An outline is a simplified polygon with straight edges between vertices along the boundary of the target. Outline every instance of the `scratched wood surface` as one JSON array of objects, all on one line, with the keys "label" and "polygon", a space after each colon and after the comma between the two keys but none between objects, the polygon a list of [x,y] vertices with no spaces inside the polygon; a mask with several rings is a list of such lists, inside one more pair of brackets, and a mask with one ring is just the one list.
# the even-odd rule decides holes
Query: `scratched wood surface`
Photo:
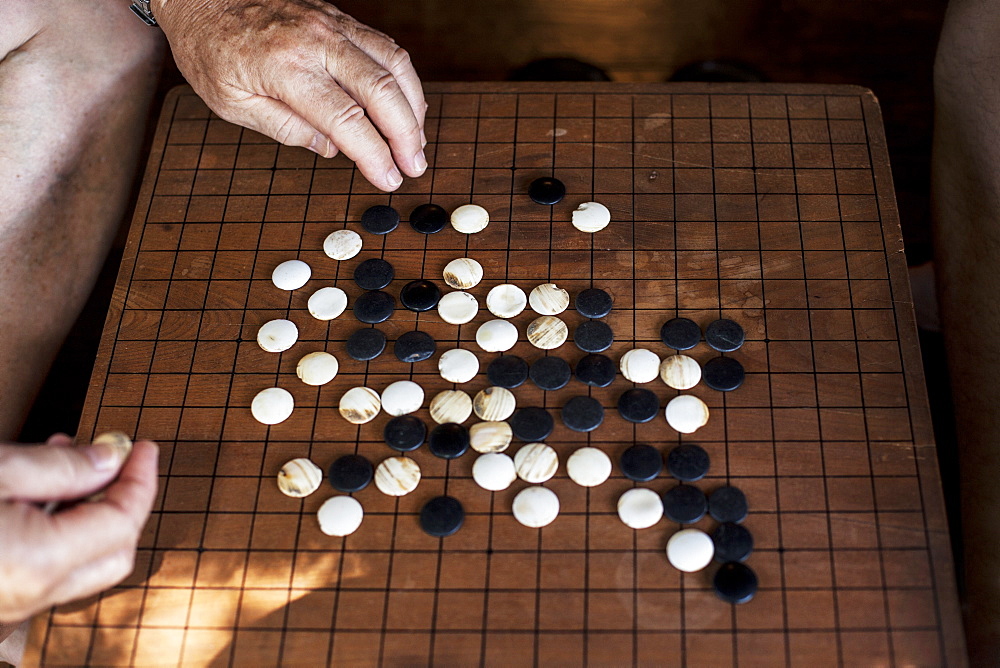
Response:
[{"label": "scratched wood surface", "polygon": [[[343,159],[323,160],[222,122],[187,87],[174,90],[164,105],[79,433],[81,438],[118,428],[161,443],[161,488],[130,579],[102,596],[54,610],[35,619],[26,665],[221,665],[412,664],[963,665],[965,658],[943,504],[881,118],[875,97],[863,89],[839,86],[728,85],[494,84],[428,85],[428,172],[391,195],[377,192]],[[424,476],[416,491],[397,500],[370,486],[355,495],[366,511],[360,530],[345,539],[321,534],[314,512],[335,491],[328,486],[302,501],[280,495],[274,477],[285,460],[307,456],[324,469],[341,454],[357,452],[376,462],[392,454],[381,438],[387,415],[359,427],[344,422],[336,405],[347,388],[413,378],[430,396],[453,387],[436,373],[439,353],[456,346],[478,352],[481,374],[459,388],[473,394],[486,386],[487,355],[475,345],[475,327],[490,318],[483,301],[489,288],[508,281],[526,289],[554,281],[572,293],[593,285],[614,296],[612,360],[636,346],[671,355],[657,335],[662,322],[681,314],[703,325],[724,316],[743,324],[748,342],[733,354],[748,371],[744,387],[726,395],[701,385],[691,390],[712,408],[709,423],[693,435],[679,435],[661,418],[639,426],[622,420],[613,407],[630,383],[620,376],[603,390],[574,381],[561,391],[543,392],[529,382],[513,391],[519,404],[552,411],[561,470],[548,484],[562,501],[560,517],[543,530],[526,529],[511,518],[511,498],[527,484],[490,494],[471,482],[474,452],[446,462],[422,447],[412,454]],[[621,474],[616,458],[632,443],[649,443],[666,452],[683,441],[699,443],[713,458],[703,491],[731,483],[746,491],[756,546],[747,563],[759,576],[760,590],[750,603],[730,606],[712,592],[713,570],[681,575],[667,563],[663,545],[681,527],[664,519],[652,529],[632,531],[616,518],[617,496],[637,484],[663,493],[677,483],[665,474],[650,483],[632,483]],[[383,257],[396,267],[390,294],[417,277],[438,282],[447,261],[466,255],[482,262],[486,277],[472,292],[484,307],[470,325],[448,326],[435,313],[398,310],[381,328],[391,342],[383,356],[364,364],[343,353],[346,337],[362,326],[349,311],[329,323],[311,318],[305,302],[315,289],[336,284],[355,300],[354,267],[368,257]],[[420,235],[405,223],[410,210],[430,201],[449,209],[472,201],[490,210],[491,224],[483,233]],[[464,527],[448,539],[429,538],[416,521],[423,502],[444,492],[459,499],[467,512]],[[579,444],[603,448],[616,463],[610,480],[590,490],[565,476],[565,459]],[[270,385],[289,389],[297,405],[290,419],[268,429],[249,415],[251,397]],[[558,410],[570,397],[590,394],[606,407],[605,423],[586,435],[564,428]],[[294,374],[299,357],[325,349],[341,361],[338,377],[322,388],[306,386]],[[264,353],[254,340],[260,324],[280,316],[298,324],[300,340],[284,354]],[[429,361],[405,365],[392,355],[392,340],[414,328],[433,335],[439,352]],[[570,213],[583,200],[607,204],[614,223],[594,236],[571,227]],[[269,280],[274,266],[293,257],[310,263],[313,277],[301,291],[281,292]],[[336,262],[321,251],[325,235],[344,227],[360,231],[365,249],[354,259]],[[391,204],[405,220],[393,233],[376,237],[360,228],[360,215],[373,204]],[[550,353],[574,363],[584,355],[570,342],[547,354],[525,340],[528,312],[513,319],[522,337],[511,352],[531,361]],[[567,185],[567,198],[552,208],[530,202],[527,184],[553,174]],[[677,393],[657,380],[648,385],[664,404]],[[702,342],[688,353],[703,363],[718,354]],[[562,315],[572,331],[584,318],[571,310]],[[708,516],[693,526],[711,532],[716,524]],[[432,427],[425,404],[417,415]]]}]

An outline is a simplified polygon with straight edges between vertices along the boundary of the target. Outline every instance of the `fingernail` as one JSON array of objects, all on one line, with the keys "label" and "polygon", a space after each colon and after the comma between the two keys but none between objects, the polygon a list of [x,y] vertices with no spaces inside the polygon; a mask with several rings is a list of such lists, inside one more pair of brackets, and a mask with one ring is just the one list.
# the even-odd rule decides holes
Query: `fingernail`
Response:
[{"label": "fingernail", "polygon": [[425,148],[428,142],[424,130],[421,130],[420,135],[422,144],[422,148]]},{"label": "fingernail", "polygon": [[306,148],[320,155],[325,157],[327,151],[329,147],[329,142],[327,138],[321,134],[317,133],[313,138],[311,144]]},{"label": "fingernail", "polygon": [[84,452],[91,462],[95,470],[100,471],[108,471],[117,469],[122,465],[122,460],[120,451],[112,445],[108,443],[99,443],[84,447]]},{"label": "fingernail", "polygon": [[419,151],[414,158],[414,165],[417,171],[423,173],[427,167],[427,163],[425,154],[423,151]]},{"label": "fingernail", "polygon": [[398,168],[394,166],[387,174],[387,179],[389,183],[393,188],[397,187],[402,184],[403,179],[401,174]]}]

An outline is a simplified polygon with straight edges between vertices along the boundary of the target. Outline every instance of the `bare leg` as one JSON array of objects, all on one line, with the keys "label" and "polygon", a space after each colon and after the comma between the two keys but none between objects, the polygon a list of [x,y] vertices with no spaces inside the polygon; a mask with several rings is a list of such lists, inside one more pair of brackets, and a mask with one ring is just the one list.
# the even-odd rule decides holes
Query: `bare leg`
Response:
[{"label": "bare leg", "polygon": [[0,176],[0,342],[0,377],[4,378],[0,415],[0,440],[11,440],[16,434],[54,356],[87,297],[125,211],[162,51],[162,34],[141,24],[122,1],[38,3],[32,0],[5,0],[0,6]]},{"label": "bare leg", "polygon": [[961,497],[967,593],[966,627],[972,665],[991,665],[1000,653],[1000,484],[1000,346],[996,343],[1000,325],[1000,4],[986,0],[952,0],[948,9],[935,66],[936,115],[933,164],[934,207],[939,298],[955,402],[962,484]]}]

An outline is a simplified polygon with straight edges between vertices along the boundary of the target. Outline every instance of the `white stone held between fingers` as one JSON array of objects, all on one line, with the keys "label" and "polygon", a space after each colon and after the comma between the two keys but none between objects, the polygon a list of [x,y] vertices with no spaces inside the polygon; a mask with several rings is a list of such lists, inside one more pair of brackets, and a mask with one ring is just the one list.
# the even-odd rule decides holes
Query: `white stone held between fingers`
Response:
[{"label": "white stone held between fingers", "polygon": [[409,380],[400,380],[392,383],[383,390],[381,397],[382,409],[391,416],[400,416],[410,414],[420,409],[424,399],[424,390],[419,384]]},{"label": "white stone held between fingers", "polygon": [[454,289],[465,290],[474,287],[479,284],[483,277],[484,272],[481,264],[477,261],[471,258],[463,257],[450,261],[445,267],[443,271],[443,277],[446,284]]},{"label": "white stone held between fingers", "polygon": [[618,501],[617,508],[618,514],[622,522],[627,526],[634,529],[643,529],[651,527],[660,521],[664,512],[662,500],[656,492],[647,488],[632,488],[623,493]]},{"label": "white stone held between fingers", "polygon": [[473,204],[466,204],[455,209],[451,215],[451,223],[454,229],[460,233],[471,234],[477,233],[486,228],[489,222],[489,214],[483,207]]},{"label": "white stone held between fingers", "polygon": [[332,354],[322,351],[317,351],[303,356],[299,361],[296,368],[296,376],[306,384],[313,386],[320,386],[328,383],[336,377],[339,369],[339,362]]},{"label": "white stone held between fingers", "polygon": [[512,284],[501,284],[492,288],[487,295],[486,304],[489,311],[499,318],[512,318],[520,314],[524,309],[527,303],[527,297],[522,289]]},{"label": "white stone held between fingers", "polygon": [[647,349],[637,348],[627,351],[620,361],[620,369],[623,376],[634,383],[641,384],[651,382],[659,376],[660,359],[657,354]]},{"label": "white stone held between fingers", "polygon": [[606,206],[597,202],[586,202],[579,205],[577,209],[572,213],[572,223],[575,228],[583,232],[591,233],[595,233],[605,228],[610,223],[611,217],[610,212]]},{"label": "white stone held between fingers", "polygon": [[523,525],[530,528],[541,528],[550,524],[556,519],[559,513],[559,500],[556,494],[549,488],[538,486],[532,486],[524,489],[515,496],[512,507],[513,514],[516,520]]},{"label": "white stone held between fingers", "polygon": [[295,498],[302,498],[308,496],[317,490],[320,486],[324,477],[323,471],[317,465],[307,458],[296,458],[285,463],[281,468],[277,476],[277,484],[280,491],[287,496]]},{"label": "white stone held between fingers", "polygon": [[479,361],[474,353],[465,349],[454,348],[444,352],[439,359],[438,364],[439,374],[447,381],[460,384],[471,381],[478,374],[480,366]]},{"label": "white stone held between fingers", "polygon": [[362,506],[355,498],[345,495],[339,495],[330,498],[322,504],[317,513],[317,517],[321,531],[328,536],[341,537],[350,535],[360,527],[364,514]]},{"label": "white stone held between fingers", "polygon": [[501,491],[506,489],[513,483],[517,476],[514,461],[504,453],[494,452],[480,455],[475,461],[473,465],[472,475],[475,482],[482,488],[488,491]]},{"label": "white stone held between fingers", "polygon": [[476,298],[468,292],[456,291],[444,295],[438,302],[437,308],[440,318],[449,324],[458,325],[467,323],[474,319],[479,311],[479,304]]},{"label": "white stone held between fingers", "polygon": [[612,471],[612,462],[604,451],[595,447],[586,446],[578,449],[568,458],[566,465],[568,476],[577,484],[584,487],[595,487],[605,482],[609,477]]},{"label": "white stone held between fingers", "polygon": [[337,318],[346,310],[348,303],[348,297],[342,289],[335,287],[324,287],[313,293],[308,300],[307,307],[311,315],[318,320],[327,321]]},{"label": "white stone held between fingers", "polygon": [[294,323],[285,319],[275,319],[263,324],[260,328],[257,335],[257,341],[261,348],[268,352],[280,353],[292,347],[298,339],[298,329]]},{"label": "white stone held between fingers", "polygon": [[294,401],[292,395],[285,389],[276,387],[260,390],[251,402],[251,413],[256,420],[266,425],[280,424],[290,416],[294,408]]},{"label": "white stone held between fingers", "polygon": [[701,530],[691,528],[681,530],[671,536],[666,545],[666,552],[669,562],[680,571],[692,573],[702,570],[710,564],[714,556],[714,544],[711,537]]},{"label": "white stone held between fingers", "polygon": [[482,324],[477,330],[476,335],[477,344],[486,352],[504,352],[511,349],[517,343],[518,333],[516,327],[507,320],[495,319]]},{"label": "white stone held between fingers", "polygon": [[543,443],[531,443],[523,446],[515,453],[514,460],[517,475],[527,483],[543,483],[552,478],[558,470],[558,457],[554,449]]},{"label": "white stone held between fingers", "polygon": [[389,496],[403,496],[413,491],[417,486],[421,477],[421,472],[419,466],[413,459],[403,456],[395,456],[383,460],[376,468],[374,476],[376,487],[385,494]]},{"label": "white stone held between fingers", "polygon": [[429,410],[431,418],[438,424],[454,423],[461,424],[469,418],[473,410],[473,403],[471,398],[466,392],[459,390],[446,390],[437,394],[430,403]]},{"label": "white stone held between fingers", "polygon": [[516,407],[516,400],[514,394],[505,388],[492,386],[482,389],[475,397],[473,403],[473,410],[480,419],[488,422],[503,421],[508,419],[513,413]]},{"label": "white stone held between fingers", "polygon": [[324,242],[323,247],[325,254],[331,258],[340,261],[350,259],[354,257],[361,251],[363,244],[361,237],[357,232],[347,229],[342,229],[334,232],[327,236]]},{"label": "white stone held between fingers", "polygon": [[660,367],[660,379],[669,387],[679,390],[691,389],[700,382],[702,375],[701,365],[694,359],[684,354],[676,354],[664,358]]},{"label": "white stone held between fingers", "polygon": [[342,396],[338,408],[341,415],[349,422],[353,424],[364,424],[375,418],[381,409],[381,401],[378,393],[369,387],[358,386],[350,389]]},{"label": "white stone held between fingers", "polygon": [[498,422],[480,422],[473,425],[469,428],[470,446],[478,453],[502,452],[508,448],[513,437],[511,426],[507,422],[502,421]]},{"label": "white stone held between fingers", "polygon": [[111,431],[99,434],[92,440],[91,445],[97,445],[102,444],[110,447],[117,453],[119,460],[123,462],[128,459],[133,449],[133,443],[131,438],[125,433],[118,431]]},{"label": "white stone held between fingers", "polygon": [[671,428],[681,433],[688,434],[693,433],[706,424],[709,418],[709,410],[706,404],[699,398],[692,395],[679,395],[668,402],[665,411],[666,420]]},{"label": "white stone held between fingers", "polygon": [[568,327],[561,319],[555,316],[545,315],[537,318],[528,325],[526,332],[526,337],[531,344],[537,348],[544,350],[552,350],[561,346],[568,339]]},{"label": "white stone held between fingers", "polygon": [[276,287],[283,290],[292,291],[300,288],[306,284],[311,276],[311,269],[307,263],[297,260],[290,260],[280,263],[272,272],[272,281]]},{"label": "white stone held between fingers", "polygon": [[535,287],[531,292],[528,299],[531,307],[535,312],[541,315],[557,315],[563,312],[568,308],[570,301],[569,293],[565,289],[559,288],[555,283],[546,283]]}]

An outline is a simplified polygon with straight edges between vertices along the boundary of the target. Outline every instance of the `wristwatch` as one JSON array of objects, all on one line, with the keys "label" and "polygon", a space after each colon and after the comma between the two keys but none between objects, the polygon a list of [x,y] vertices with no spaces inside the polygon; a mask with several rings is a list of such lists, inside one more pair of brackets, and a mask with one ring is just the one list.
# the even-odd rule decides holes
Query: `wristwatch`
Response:
[{"label": "wristwatch", "polygon": [[156,20],[151,11],[150,0],[133,0],[129,8],[145,23],[150,26],[157,26]]}]

